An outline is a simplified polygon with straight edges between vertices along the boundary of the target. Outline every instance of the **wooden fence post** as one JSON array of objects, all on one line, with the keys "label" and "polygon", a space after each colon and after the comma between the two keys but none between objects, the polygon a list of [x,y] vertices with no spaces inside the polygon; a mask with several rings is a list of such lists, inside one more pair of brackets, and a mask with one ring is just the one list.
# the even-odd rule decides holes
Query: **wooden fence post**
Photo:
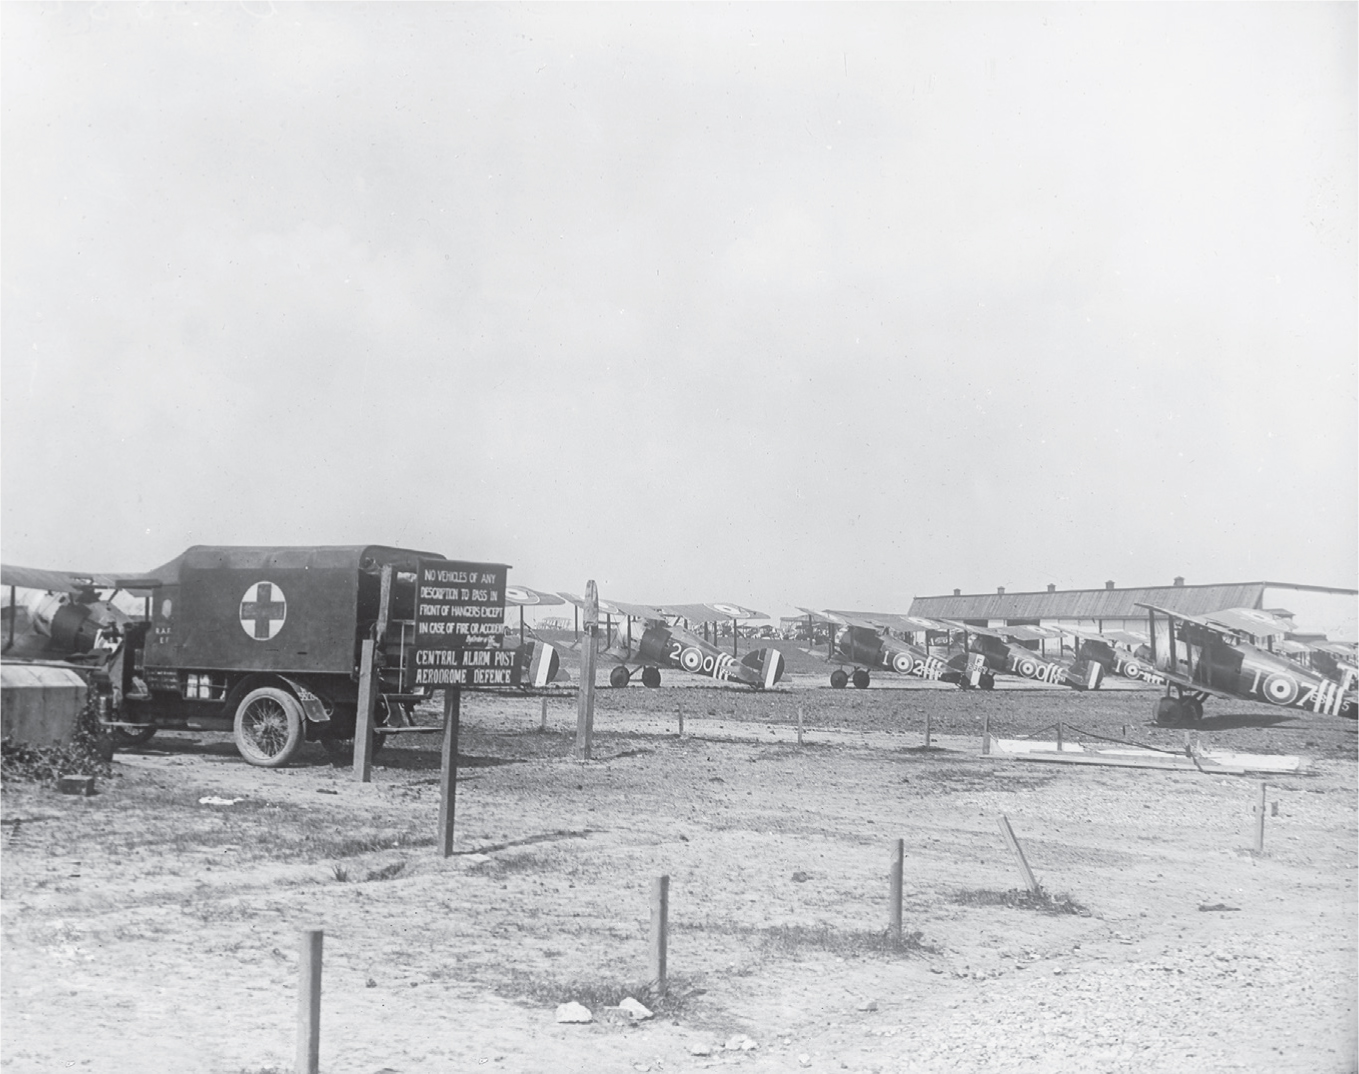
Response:
[{"label": "wooden fence post", "polygon": [[683,738],[684,732],[684,719],[685,715],[683,698],[677,699],[678,715],[678,735]]},{"label": "wooden fence post", "polygon": [[931,745],[932,731],[932,720],[930,711],[927,709],[926,715],[925,734],[925,738],[924,745],[925,749],[929,749]]},{"label": "wooden fence post", "polygon": [[323,929],[307,929],[302,932],[301,940],[296,1074],[318,1074],[319,1056],[321,988]]},{"label": "wooden fence post", "polygon": [[448,686],[444,692],[444,732],[441,754],[440,795],[438,819],[438,844],[442,858],[449,858],[453,852],[458,756],[458,745],[460,726],[460,686]]},{"label": "wooden fence post", "polygon": [[1061,720],[1056,723],[1056,748],[1059,753],[1063,751],[1063,733]]},{"label": "wooden fence post", "polygon": [[667,985],[668,896],[669,892],[669,875],[664,875],[654,879],[652,884],[650,934],[650,959],[649,976],[654,985],[657,996],[664,995]]},{"label": "wooden fence post", "polygon": [[591,755],[591,737],[592,731],[596,651],[598,630],[598,600],[596,582],[592,579],[587,582],[585,618],[585,634],[582,644],[581,682],[578,697],[578,716],[576,751],[579,760],[589,760]]},{"label": "wooden fence post", "polygon": [[1255,829],[1255,846],[1254,850],[1257,855],[1263,854],[1264,848],[1264,837],[1267,790],[1267,783],[1262,781],[1259,785],[1259,802],[1256,808]]},{"label": "wooden fence post", "polygon": [[803,709],[802,705],[797,705],[797,740],[800,747],[803,743]]},{"label": "wooden fence post", "polygon": [[889,928],[894,939],[900,941],[902,934],[902,913],[904,840],[899,838],[895,842],[889,880]]},{"label": "wooden fence post", "polygon": [[547,728],[547,696],[542,696],[541,702],[540,732],[546,732]]},{"label": "wooden fence post", "polygon": [[1002,814],[999,819],[1000,830],[1016,859],[1022,876],[1030,892],[1035,895],[1040,894],[1041,889],[1028,864],[1020,844],[1013,831],[1007,816]]},{"label": "wooden fence post", "polygon": [[984,719],[982,750],[982,755],[989,755],[991,751],[991,739],[989,727],[989,714],[985,714]]}]

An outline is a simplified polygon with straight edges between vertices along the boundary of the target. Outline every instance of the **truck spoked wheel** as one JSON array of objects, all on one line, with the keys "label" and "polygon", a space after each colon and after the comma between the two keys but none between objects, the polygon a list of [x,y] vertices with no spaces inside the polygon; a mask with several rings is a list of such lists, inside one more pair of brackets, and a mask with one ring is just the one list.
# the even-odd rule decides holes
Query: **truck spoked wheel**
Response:
[{"label": "truck spoked wheel", "polygon": [[304,740],[302,711],[299,702],[287,691],[274,687],[263,687],[248,693],[237,707],[234,722],[234,735],[238,751],[249,764],[265,767],[280,767],[287,764],[297,753]]}]

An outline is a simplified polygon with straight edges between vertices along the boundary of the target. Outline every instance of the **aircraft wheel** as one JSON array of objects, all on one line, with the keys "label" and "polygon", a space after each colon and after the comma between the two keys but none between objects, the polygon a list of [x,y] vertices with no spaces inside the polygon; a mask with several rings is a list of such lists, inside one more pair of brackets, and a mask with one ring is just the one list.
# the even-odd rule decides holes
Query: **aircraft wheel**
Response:
[{"label": "aircraft wheel", "polygon": [[661,677],[659,669],[655,667],[647,666],[642,669],[642,682],[645,687],[654,689],[660,687]]},{"label": "aircraft wheel", "polygon": [[1172,725],[1180,721],[1182,710],[1180,702],[1173,698],[1166,696],[1159,699],[1155,708],[1155,722],[1160,725]]},{"label": "aircraft wheel", "polygon": [[1190,720],[1196,722],[1202,719],[1204,712],[1203,702],[1197,698],[1184,698],[1181,703],[1186,714]]},{"label": "aircraft wheel", "polygon": [[995,686],[995,676],[991,674],[984,674],[979,677],[979,688],[988,691],[993,690]]},{"label": "aircraft wheel", "polygon": [[852,679],[855,689],[865,689],[869,686],[870,680],[870,675],[868,671],[864,669],[856,669],[853,673]]},{"label": "aircraft wheel", "polygon": [[252,691],[243,698],[236,710],[234,721],[234,734],[237,747],[242,757],[252,765],[274,768],[284,766],[296,755],[304,740],[303,714],[299,702],[287,691],[274,687],[264,687]]},{"label": "aircraft wheel", "polygon": [[149,742],[157,731],[157,727],[151,726],[140,730],[132,731],[121,728],[114,728],[112,732],[113,745],[115,749],[123,750],[134,749],[142,746]]},{"label": "aircraft wheel", "polygon": [[618,665],[611,670],[609,678],[610,686],[616,688],[626,687],[630,681],[630,671],[624,666]]},{"label": "aircraft wheel", "polygon": [[842,689],[847,686],[849,679],[848,675],[843,669],[837,669],[831,673],[830,680],[831,686],[836,689]]}]

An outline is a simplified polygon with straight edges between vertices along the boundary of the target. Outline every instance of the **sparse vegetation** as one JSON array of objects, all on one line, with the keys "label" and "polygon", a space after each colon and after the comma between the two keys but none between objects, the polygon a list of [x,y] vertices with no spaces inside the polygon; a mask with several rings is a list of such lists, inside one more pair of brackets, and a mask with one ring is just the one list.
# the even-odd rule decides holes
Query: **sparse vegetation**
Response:
[{"label": "sparse vegetation", "polygon": [[1067,894],[1054,895],[1041,889],[1037,894],[1024,890],[1014,889],[1003,891],[984,889],[967,889],[957,892],[952,900],[958,904],[972,906],[1004,906],[1017,909],[1031,910],[1054,915],[1065,914],[1090,917],[1090,910]]},{"label": "sparse vegetation", "polygon": [[685,1012],[687,1003],[692,997],[703,994],[688,977],[672,975],[668,978],[666,992],[657,995],[652,982],[582,977],[568,978],[539,975],[512,968],[494,990],[502,997],[536,1005],[551,1006],[575,1001],[596,1013],[603,1008],[617,1006],[624,998],[633,997],[658,1015],[679,1016]]}]

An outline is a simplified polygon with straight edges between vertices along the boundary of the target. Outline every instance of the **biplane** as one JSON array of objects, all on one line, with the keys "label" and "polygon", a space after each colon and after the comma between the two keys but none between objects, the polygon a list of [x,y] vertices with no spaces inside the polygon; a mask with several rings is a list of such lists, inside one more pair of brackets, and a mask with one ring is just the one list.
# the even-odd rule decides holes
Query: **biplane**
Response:
[{"label": "biplane", "polygon": [[[741,619],[764,618],[759,612],[730,603],[673,605],[659,606],[601,600],[597,601],[600,615],[607,618],[607,643],[602,655],[616,661],[610,673],[610,685],[616,688],[626,687],[638,671],[643,685],[653,689],[660,685],[663,666],[722,681],[738,682],[760,690],[773,687],[783,675],[784,655],[772,647],[752,650],[741,656],[727,653],[691,629],[690,624],[732,620],[733,651],[740,636],[734,625]],[[579,608],[586,608],[585,599],[565,591],[560,595]],[[640,635],[634,632],[634,620],[641,622]],[[613,619],[619,620],[618,629],[614,629]]]},{"label": "biplane", "polygon": [[1129,631],[1101,631],[1065,624],[1057,624],[1052,630],[1070,635],[1076,639],[1074,658],[1092,661],[1101,665],[1105,674],[1156,685],[1164,685],[1166,680],[1155,670],[1145,636]]},{"label": "biplane", "polygon": [[1148,610],[1152,661],[1167,681],[1166,692],[1154,708],[1157,723],[1194,722],[1203,716],[1203,703],[1209,696],[1258,702],[1354,719],[1359,715],[1359,702],[1350,676],[1340,682],[1253,643],[1258,639],[1284,635],[1288,625],[1259,609],[1228,609],[1199,617],[1148,604],[1137,605]]},{"label": "biplane", "polygon": [[964,632],[965,651],[982,657],[990,673],[1004,673],[1054,685],[1063,685],[1079,690],[1098,690],[1105,669],[1093,660],[1079,658],[1069,661],[1064,659],[1052,660],[1020,643],[1037,641],[1054,636],[1051,632],[1042,628],[1019,625],[994,628],[975,626],[953,621],[945,621],[951,629]]},{"label": "biplane", "polygon": [[931,620],[893,614],[827,610],[821,612],[800,608],[811,624],[818,623],[828,627],[826,660],[839,665],[830,674],[830,685],[840,690],[851,683],[861,690],[870,686],[872,670],[885,670],[897,674],[959,685],[980,686],[980,667],[960,668],[952,666],[923,648],[894,635],[893,630],[903,633],[946,630],[944,626]]}]

